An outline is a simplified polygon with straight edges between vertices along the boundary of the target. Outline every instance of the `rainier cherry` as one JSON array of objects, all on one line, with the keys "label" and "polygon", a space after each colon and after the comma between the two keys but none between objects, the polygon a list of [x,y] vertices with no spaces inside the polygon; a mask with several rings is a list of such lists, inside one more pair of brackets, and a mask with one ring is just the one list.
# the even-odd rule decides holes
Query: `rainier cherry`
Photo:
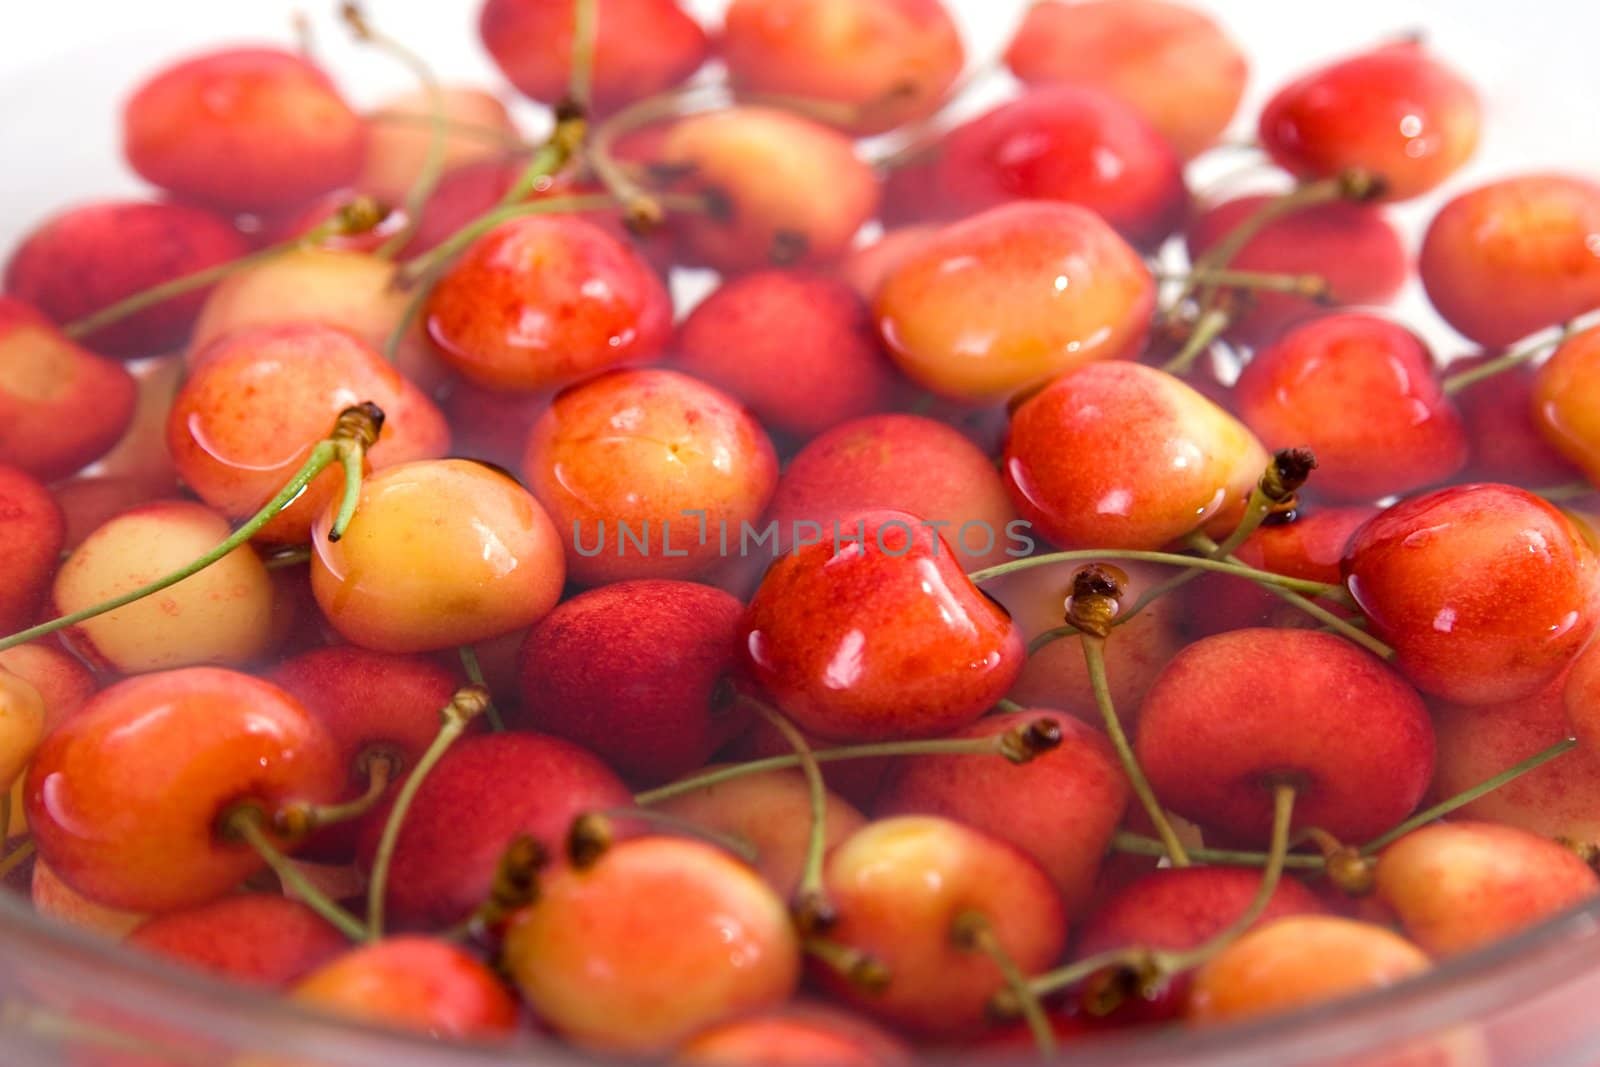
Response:
[{"label": "rainier cherry", "polygon": [[1000,206],[949,226],[911,251],[886,277],[874,302],[879,325],[896,363],[919,384],[952,398],[977,402],[1003,400],[1058,373],[1091,361],[1135,354],[1144,340],[1156,297],[1150,272],[1134,251],[1094,213],[1071,204],[1026,202]]},{"label": "rainier cherry", "polygon": [[[8,670],[0,667],[0,795],[7,794],[28,763],[46,731],[46,705],[39,691],[27,681]],[[0,844],[9,836],[8,827],[0,827]]]},{"label": "rainier cherry", "polygon": [[961,558],[936,531],[912,514],[877,509],[850,515],[821,539],[785,555],[772,566],[749,605],[741,625],[741,645],[751,677],[800,727],[826,738],[847,742],[936,736],[974,721],[1006,693],[1020,669],[1024,655],[1020,636],[1005,611],[976,588],[963,572]]},{"label": "rainier cherry", "polygon": [[291,991],[293,999],[305,1005],[363,1022],[392,1026],[442,1038],[486,1038],[511,1033],[518,1020],[517,1004],[492,970],[460,948],[445,941],[419,937],[397,937],[353,948],[300,980]]},{"label": "rainier cherry", "polygon": [[1355,535],[1342,566],[1348,586],[1370,623],[1373,634],[1396,649],[1398,668],[1424,692],[1461,704],[1492,704],[1534,694],[1561,673],[1594,634],[1597,618],[1597,565],[1594,553],[1570,519],[1545,501],[1521,489],[1494,483],[1453,487],[1403,501],[1374,518]]},{"label": "rainier cherry", "polygon": [[1534,420],[1545,437],[1561,454],[1581,469],[1590,480],[1600,479],[1600,399],[1600,325],[1567,339],[1536,372],[1531,399]]},{"label": "rainier cherry", "polygon": [[31,626],[56,569],[65,540],[65,517],[50,491],[27,473],[14,467],[0,465],[0,560],[4,561],[0,574],[0,636]]}]

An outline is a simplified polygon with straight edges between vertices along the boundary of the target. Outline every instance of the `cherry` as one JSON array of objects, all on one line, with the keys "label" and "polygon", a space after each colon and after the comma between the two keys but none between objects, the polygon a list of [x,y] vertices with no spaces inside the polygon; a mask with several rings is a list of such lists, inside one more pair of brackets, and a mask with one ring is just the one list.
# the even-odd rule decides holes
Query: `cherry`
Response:
[{"label": "cherry", "polygon": [[895,762],[873,808],[878,817],[909,814],[936,815],[960,822],[1010,844],[1039,863],[1053,881],[1070,916],[1080,914],[1091,897],[1100,863],[1127,805],[1130,791],[1111,746],[1099,732],[1061,712],[1032,710],[987,716],[951,736],[978,737],[1002,733],[1029,719],[1046,718],[1057,725],[1063,739],[1056,748],[1019,767],[1000,761],[957,756],[913,756]]},{"label": "cherry", "polygon": [[[353,187],[387,205],[404,205],[425,169],[431,149],[433,110],[432,94],[426,90],[415,90],[385,99],[367,115],[369,136],[361,170],[352,183]],[[497,156],[518,140],[516,127],[502,102],[491,93],[475,87],[447,85],[439,87],[440,117],[447,122],[439,165],[446,171]],[[497,134],[504,142],[498,145],[488,138]]]},{"label": "cherry", "polygon": [[25,786],[28,821],[41,856],[70,887],[98,902],[128,910],[169,911],[215,899],[263,864],[257,853],[225,836],[223,825],[232,812],[254,806],[271,813],[288,801],[324,801],[334,794],[340,775],[332,740],[321,725],[295,700],[271,684],[225,669],[198,667],[132,678],[106,689],[52,731],[33,760]]},{"label": "cherry", "polygon": [[[1499,371],[1491,377],[1467,384],[1452,394],[1463,419],[1471,455],[1463,475],[1467,480],[1500,482],[1537,487],[1571,483],[1581,478],[1580,471],[1545,439],[1534,416],[1535,369],[1525,364]],[[1450,361],[1449,367],[1451,375],[1478,370],[1499,357],[1495,353]]]},{"label": "cherry", "polygon": [[[131,422],[137,391],[133,378],[121,364],[104,359],[73,343],[34,308],[12,297],[0,296],[0,463],[15,466],[42,480],[60,478],[101,457],[116,444]],[[84,410],[96,413],[92,419],[78,417]]]},{"label": "cherry", "polygon": [[[672,87],[695,71],[706,57],[710,45],[703,29],[672,0],[609,0],[596,6],[592,104],[601,114]],[[571,81],[575,10],[570,0],[488,0],[481,9],[478,27],[483,44],[504,75],[525,95],[549,105],[563,101]]]},{"label": "cherry", "polygon": [[[503,964],[534,1011],[565,1038],[585,1048],[640,1054],[662,1054],[705,1027],[740,1015],[776,1008],[791,997],[800,975],[799,944],[782,901],[753,870],[714,847],[698,841],[663,837],[645,837],[614,844],[595,859],[561,868],[541,880],[537,900],[513,918],[505,936]],[[642,922],[636,903],[651,900],[649,920]]]},{"label": "cherry", "polygon": [[287,986],[346,950],[348,943],[339,931],[302,903],[272,894],[248,893],[223,897],[191,908],[168,912],[143,922],[126,937],[129,945],[225,979],[272,987]]},{"label": "cherry", "polygon": [[[523,733],[497,733],[463,739],[448,751],[422,783],[396,841],[385,899],[389,916],[401,927],[437,929],[465,920],[488,896],[503,854],[521,835],[533,838],[550,858],[560,856],[563,836],[573,818],[584,811],[613,809],[631,803],[631,795],[614,773],[587,751],[560,739]],[[363,820],[358,847],[358,864],[369,872],[376,857],[385,814]]]},{"label": "cherry", "polygon": [[1504,347],[1540,329],[1559,324],[1600,305],[1600,185],[1582,178],[1551,174],[1534,174],[1508,178],[1469,190],[1448,202],[1431,222],[1420,252],[1417,268],[1432,304],[1451,326],[1483,347]]},{"label": "cherry", "polygon": [[5,560],[3,577],[0,581],[0,632],[8,633],[29,625],[34,619],[56,568],[65,541],[66,527],[64,514],[49,491],[26,472],[14,467],[0,465],[0,559]]},{"label": "cherry", "polygon": [[975,569],[1026,553],[1031,547],[992,459],[954,428],[926,417],[904,414],[880,414],[849,421],[816,436],[794,456],[780,478],[769,516],[778,522],[778,540],[786,546],[804,539],[831,539],[834,526],[860,511],[876,508],[898,509],[939,525],[940,531],[964,568]]},{"label": "cherry", "polygon": [[68,551],[75,549],[92,533],[121,512],[146,504],[166,502],[170,497],[159,493],[152,499],[150,487],[137,479],[126,477],[77,476],[52,486],[51,493],[66,519],[66,535],[63,548]]},{"label": "cherry", "polygon": [[[0,668],[0,792],[8,793],[31,759],[46,731],[46,706],[43,697],[31,683],[8,670]],[[9,835],[9,826],[0,828],[0,843]]]},{"label": "cherry", "polygon": [[98,686],[94,675],[77,659],[50,643],[35,642],[0,651],[0,668],[26,682],[36,690],[44,702],[46,733],[74,713],[97,691]]},{"label": "cherry", "polygon": [[1198,11],[1162,0],[1093,0],[1071,4],[1048,0],[1029,7],[1004,56],[1011,71],[1027,85],[1067,83],[1107,91],[1140,112],[1187,159],[1211,146],[1228,126],[1243,95],[1249,66],[1240,49],[1212,19]]},{"label": "cherry", "polygon": [[760,518],[777,479],[777,465],[770,441],[758,423],[734,400],[713,387],[669,370],[630,370],[608,374],[562,392],[533,427],[522,466],[530,486],[548,510],[563,538],[570,536],[569,575],[587,585],[629,578],[689,578],[703,573],[742,542],[745,527]]},{"label": "cherry", "polygon": [[1005,985],[994,960],[957,943],[964,929],[977,915],[999,949],[1024,976],[1053,964],[1065,945],[1066,914],[1052,881],[1036,863],[1014,847],[962,824],[931,816],[904,816],[871,822],[830,852],[826,865],[826,888],[838,911],[838,923],[827,935],[833,942],[865,957],[887,973],[882,986],[868,984],[819,966],[817,977],[830,993],[854,1007],[901,1030],[928,1037],[960,1037],[982,1030],[988,1000]]},{"label": "cherry", "polygon": [[843,519],[836,546],[833,535],[785,555],[774,564],[750,602],[740,626],[740,642],[749,676],[802,728],[834,741],[854,741],[937,736],[972,722],[1006,693],[1021,668],[1022,641],[1007,613],[966,579],[959,557],[933,528],[909,513],[875,509]]},{"label": "cherry", "polygon": [[166,67],[138,88],[124,106],[123,145],[128,162],[141,177],[178,196],[232,210],[268,210],[302,203],[351,181],[361,167],[367,128],[320,69],[300,55],[271,48],[240,48],[206,52]]},{"label": "cherry", "polygon": [[[126,674],[208,663],[239,664],[250,662],[265,652],[270,642],[274,593],[266,567],[248,546],[240,546],[209,567],[155,594],[75,625],[62,638],[79,655],[102,668]],[[232,532],[226,519],[203,505],[183,500],[137,506],[108,520],[71,553],[56,575],[51,602],[58,612],[68,615],[140,588],[208,553]]]},{"label": "cherry", "polygon": [[[161,283],[239,258],[248,250],[245,241],[228,221],[202,209],[169,202],[102,201],[67,210],[45,221],[20,243],[5,266],[4,290],[29,303],[57,323],[66,325]],[[206,296],[202,288],[151,307],[80,338],[86,346],[108,355],[128,357],[164,354],[184,342]]]},{"label": "cherry", "polygon": [[1342,565],[1348,587],[1370,622],[1372,634],[1395,648],[1398,668],[1422,691],[1460,704],[1491,704],[1533,695],[1561,673],[1596,630],[1596,562],[1594,553],[1567,517],[1537,496],[1510,486],[1482,483],[1449,488],[1402,501],[1376,517],[1355,534]]},{"label": "cherry", "polygon": [[699,1033],[678,1048],[673,1061],[697,1067],[741,1067],[757,1063],[773,1067],[808,1067],[824,1063],[837,1067],[890,1067],[912,1063],[912,1053],[899,1038],[860,1017],[830,1007],[798,1001],[786,1007],[715,1025]]},{"label": "cherry", "polygon": [[1042,536],[1063,547],[1156,549],[1203,526],[1233,527],[1267,463],[1267,454],[1249,429],[1177,378],[1137,363],[1107,362],[1083,366],[1060,377],[1016,408],[1003,458],[1006,481],[1019,512]]},{"label": "cherry", "polygon": [[1383,184],[1382,195],[1393,200],[1407,200],[1433,190],[1469,160],[1477,148],[1481,118],[1481,103],[1471,84],[1428,54],[1422,43],[1408,41],[1383,46],[1316,70],[1279,89],[1261,112],[1259,138],[1275,162],[1301,179],[1331,178],[1353,168],[1374,174]]},{"label": "cherry", "polygon": [[1268,449],[1306,445],[1318,460],[1313,486],[1316,493],[1344,501],[1368,501],[1441,483],[1466,465],[1468,442],[1460,414],[1440,388],[1431,354],[1421,339],[1401,325],[1366,314],[1348,313],[1320,318],[1290,331],[1247,363],[1234,392],[1239,415]]},{"label": "cherry", "polygon": [[492,971],[462,949],[444,941],[422,937],[395,937],[351,949],[299,980],[290,996],[299,1003],[363,1022],[390,1026],[442,1038],[489,1038],[512,1032],[519,1016],[515,1001]]},{"label": "cherry", "polygon": [[1007,102],[953,130],[943,141],[933,175],[936,196],[956,214],[964,215],[1016,199],[1064,201],[1092,209],[1136,247],[1155,248],[1179,226],[1189,204],[1180,161],[1163,137],[1134,109],[1114,96],[1095,89],[1072,86],[1053,86],[1033,90],[1017,100]]},{"label": "cherry", "polygon": [[1092,360],[1131,355],[1142,345],[1155,300],[1151,275],[1136,253],[1092,212],[1068,203],[1022,203],[999,206],[948,227],[912,251],[886,276],[874,304],[879,324],[892,356],[910,378],[942,395],[969,401],[999,400]]},{"label": "cherry", "polygon": [[[1410,257],[1398,231],[1380,207],[1344,200],[1313,204],[1269,222],[1229,259],[1229,266],[1237,270],[1319,278],[1326,286],[1320,298],[1260,290],[1250,292],[1248,301],[1230,311],[1229,335],[1257,343],[1271,343],[1289,326],[1317,315],[1328,302],[1346,306],[1390,304],[1398,295],[1410,272]],[[1275,199],[1263,193],[1227,200],[1196,214],[1184,234],[1191,261],[1198,261]]]},{"label": "cherry", "polygon": [[1600,423],[1593,406],[1600,393],[1600,327],[1593,327],[1569,338],[1557,348],[1553,356],[1536,371],[1530,404],[1534,420],[1549,443],[1563,456],[1582,470],[1592,480],[1600,476]]},{"label": "cherry", "polygon": [[[374,468],[443,454],[448,445],[448,429],[435,406],[355,334],[312,322],[235,331],[218,339],[198,357],[172,408],[167,429],[168,445],[183,480],[202,499],[233,519],[253,515],[283,487],[345,408],[363,402],[374,402],[386,415],[380,435],[367,454]],[[339,473],[326,471],[259,533],[264,541],[295,543],[307,541],[314,516],[340,492]]]},{"label": "cherry", "polygon": [[1429,969],[1428,957],[1412,943],[1380,926],[1331,916],[1293,916],[1259,927],[1230,946],[1195,974],[1185,1013],[1191,1021],[1206,1023],[1230,1022],[1302,1008],[1393,984]]},{"label": "cherry", "polygon": [[898,265],[941,228],[935,224],[924,223],[902,226],[888,230],[872,242],[852,249],[835,267],[835,273],[870,304],[874,301],[883,282]]},{"label": "cherry", "polygon": [[383,652],[421,652],[467,644],[523,628],[543,617],[559,601],[566,570],[561,535],[536,499],[505,473],[470,460],[438,460],[399,464],[365,479],[354,518],[339,541],[329,537],[336,509],[331,501],[313,526],[312,589],[325,616],[345,640]]},{"label": "cherry", "polygon": [[452,429],[452,444],[454,454],[513,469],[520,463],[530,429],[549,406],[551,396],[544,394],[495,392],[457,379],[433,393]]},{"label": "cherry", "polygon": [[[893,761],[886,758],[863,758],[822,762],[821,768],[826,785],[854,805],[864,809],[870,808]],[[793,757],[796,746],[774,724],[770,718],[758,715],[744,735],[733,742],[722,755],[736,762],[774,757]],[[831,743],[804,730],[797,730],[802,738],[812,750],[829,747]],[[834,824],[830,814],[828,825],[830,835]]]},{"label": "cherry", "polygon": [[1295,786],[1295,826],[1316,826],[1342,840],[1362,841],[1384,831],[1411,813],[1429,785],[1434,763],[1434,736],[1421,699],[1396,673],[1372,655],[1336,636],[1308,630],[1248,629],[1201,638],[1176,656],[1152,687],[1139,713],[1135,750],[1157,796],[1175,812],[1235,839],[1262,840],[1271,822],[1273,782]]},{"label": "cherry", "polygon": [[733,0],[726,12],[719,46],[736,89],[845,104],[851,119],[840,124],[856,134],[878,134],[937,112],[960,73],[966,56],[957,27],[938,0]]},{"label": "cherry", "polygon": [[672,366],[724,389],[751,407],[753,413],[771,430],[808,438],[844,421],[887,409],[896,397],[898,377],[883,352],[868,304],[844,282],[811,273],[767,270],[728,280],[692,311],[680,327],[673,345]]},{"label": "cherry", "polygon": [[676,777],[704,764],[714,751],[737,733],[746,722],[721,691],[735,664],[737,626],[743,606],[733,596],[711,587],[680,581],[642,580],[620,582],[585,592],[559,606],[531,629],[517,661],[523,705],[520,719],[533,728],[585,745],[631,781],[653,784]]}]

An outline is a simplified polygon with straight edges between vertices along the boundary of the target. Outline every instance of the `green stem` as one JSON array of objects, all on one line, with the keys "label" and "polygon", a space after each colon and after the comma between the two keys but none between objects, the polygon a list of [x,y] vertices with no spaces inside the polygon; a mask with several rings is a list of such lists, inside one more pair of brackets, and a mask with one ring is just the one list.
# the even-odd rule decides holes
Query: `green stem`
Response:
[{"label": "green stem", "polygon": [[34,840],[29,836],[11,852],[0,859],[0,882],[8,877],[13,871],[34,854],[36,847]]},{"label": "green stem", "polygon": [[[510,151],[524,150],[533,147],[524,138],[501,129],[455,118],[445,115],[440,117],[439,123],[450,135],[472,139]],[[370,115],[370,121],[377,123],[427,127],[431,129],[435,123],[432,115],[419,115],[413,112],[380,110]]]},{"label": "green stem", "polygon": [[1194,364],[1228,328],[1232,321],[1231,313],[1219,308],[1205,310],[1194,324],[1179,352],[1161,366],[1161,370],[1169,374],[1180,376],[1187,374]]},{"label": "green stem", "polygon": [[1553,503],[1560,503],[1593,495],[1598,491],[1593,483],[1586,481],[1581,481],[1564,485],[1530,490],[1533,494]]},{"label": "green stem", "polygon": [[1478,383],[1534,360],[1558,346],[1570,335],[1573,325],[1569,323],[1561,329],[1556,337],[1533,342],[1472,368],[1444,377],[1441,383],[1441,390],[1447,395],[1454,395]]},{"label": "green stem", "polygon": [[381,800],[388,788],[396,768],[392,759],[387,756],[374,756],[366,762],[367,787],[361,796],[342,803],[328,804],[295,803],[287,805],[274,814],[275,829],[278,833],[295,839],[319,828],[360,818],[371,812]]},{"label": "green stem", "polygon": [[996,701],[996,707],[1003,712],[1010,713],[1017,713],[1025,710],[1024,706],[1012,700],[1003,697]]},{"label": "green stem", "polygon": [[266,833],[263,826],[264,815],[257,807],[240,807],[225,822],[224,831],[248,844],[273,871],[284,885],[295,893],[306,905],[353,941],[362,941],[366,933],[357,919],[331,899],[291,863]]},{"label": "green stem", "polygon": [[[1078,635],[1081,631],[1070,623],[1043,632],[1032,639],[1026,647],[1026,655],[1031,657],[1045,647],[1057,641]],[[1121,621],[1120,615],[1117,621]]]},{"label": "green stem", "polygon": [[[1208,848],[1190,848],[1189,853],[1192,860],[1209,865],[1252,867],[1264,866],[1268,858],[1265,852]],[[1165,856],[1165,846],[1156,839],[1126,831],[1116,831],[1111,842],[1112,850],[1128,854],[1160,858]],[[1287,869],[1322,870],[1326,864],[1323,856],[1309,854],[1287,854],[1284,864]]]},{"label": "green stem", "polygon": [[637,807],[608,809],[595,813],[613,822],[633,820],[655,825],[667,830],[709,842],[727,851],[753,866],[759,861],[760,855],[755,845],[744,837],[719,831],[699,823],[663,812]]},{"label": "green stem", "polygon": [[1117,560],[1125,560],[1199,569],[1232,575],[1264,585],[1277,586],[1310,596],[1340,598],[1346,595],[1342,586],[1293,578],[1250,567],[1240,563],[1157,551],[1092,549],[1058,552],[1016,560],[970,573],[968,579],[979,584],[1009,574],[1049,565]]},{"label": "green stem", "polygon": [[337,443],[337,456],[344,475],[344,485],[339,507],[327,536],[330,542],[337,542],[342,539],[354,517],[359,502],[365,463],[365,448],[355,442],[341,441]]},{"label": "green stem", "polygon": [[592,104],[593,73],[597,30],[598,0],[573,0],[574,25],[570,75],[567,95],[569,104],[580,114],[587,114]]},{"label": "green stem", "polygon": [[1326,278],[1312,274],[1289,274],[1243,270],[1194,268],[1188,271],[1171,272],[1158,270],[1152,272],[1157,280],[1165,282],[1187,282],[1196,281],[1226,288],[1281,293],[1300,296],[1310,300],[1320,300],[1328,298],[1329,288]]},{"label": "green stem", "polygon": [[[482,687],[486,694],[490,692],[485,680],[479,659],[474,647],[470,645],[463,645],[458,648],[459,658],[467,678],[472,684]],[[485,715],[493,732],[504,732],[506,728],[500,713],[491,697],[485,709]]]},{"label": "green stem", "polygon": [[999,971],[1006,988],[1014,999],[1035,1043],[1037,1050],[1042,1057],[1052,1057],[1057,1049],[1055,1035],[1041,1002],[1015,960],[1000,942],[988,918],[979,912],[967,911],[957,916],[952,928],[952,936],[960,947],[986,955]]},{"label": "green stem", "polygon": [[270,571],[285,569],[309,563],[312,556],[309,546],[295,546],[290,548],[274,552],[262,559],[264,567]]},{"label": "green stem", "polygon": [[810,744],[797,728],[780,711],[745,695],[742,700],[754,707],[775,727],[794,750],[807,783],[810,809],[810,820],[804,864],[793,904],[797,924],[804,934],[819,933],[835,923],[836,911],[829,900],[823,881],[823,863],[826,846],[827,791],[820,768]]}]

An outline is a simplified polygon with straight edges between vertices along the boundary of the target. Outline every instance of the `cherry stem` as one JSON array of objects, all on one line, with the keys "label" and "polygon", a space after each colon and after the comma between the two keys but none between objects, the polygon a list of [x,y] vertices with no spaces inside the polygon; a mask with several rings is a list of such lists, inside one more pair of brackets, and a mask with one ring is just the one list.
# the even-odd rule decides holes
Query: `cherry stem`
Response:
[{"label": "cherry stem", "polygon": [[368,886],[366,939],[375,940],[383,935],[387,881],[399,835],[407,814],[423,782],[475,717],[483,712],[489,700],[488,691],[478,686],[471,685],[461,688],[440,712],[441,724],[438,732],[400,788],[383,829],[375,855]]},{"label": "cherry stem", "polygon": [[[1191,860],[1210,865],[1249,867],[1262,867],[1268,856],[1261,852],[1197,847],[1189,849]],[[1166,856],[1165,846],[1154,838],[1126,831],[1116,831],[1111,843],[1112,850],[1123,853],[1159,858]],[[1326,862],[1322,855],[1287,854],[1284,866],[1289,869],[1318,870],[1324,869]]]},{"label": "cherry stem", "polygon": [[[814,749],[811,756],[819,763],[841,760],[928,755],[1001,756],[1014,763],[1024,763],[1058,746],[1061,739],[1059,725],[1049,718],[1038,718],[1003,733],[980,738],[909,740]],[[799,755],[792,754],[764,758],[704,772],[635,795],[635,804],[649,806],[673,797],[746,776],[802,766]]]},{"label": "cherry stem", "polygon": [[1507,353],[1472,368],[1445,376],[1441,383],[1441,389],[1447,395],[1454,395],[1478,383],[1537,359],[1563,343],[1579,327],[1579,320],[1572,320],[1560,327],[1555,336],[1531,341]]},{"label": "cherry stem", "polygon": [[753,866],[760,860],[760,854],[754,843],[739,835],[722,832],[697,822],[659,811],[636,807],[619,807],[591,813],[613,822],[635,820],[686,836],[705,841],[721,848]]},{"label": "cherry stem", "polygon": [[1056,1039],[1039,997],[1011,955],[1000,942],[988,918],[980,912],[968,911],[959,914],[953,922],[951,932],[952,938],[959,947],[986,955],[1000,972],[1006,988],[1015,1002],[1042,1057],[1052,1057],[1057,1049]]},{"label": "cherry stem", "polygon": [[[497,128],[455,118],[441,114],[439,124],[451,135],[475,140],[511,151],[529,149],[534,146],[522,137]],[[411,112],[380,110],[371,114],[369,121],[382,124],[432,127],[435,121],[431,115],[419,115]]]},{"label": "cherry stem", "polygon": [[621,205],[625,220],[632,228],[648,230],[658,225],[665,218],[665,206],[659,196],[646,189],[615,156],[614,147],[618,137],[662,120],[714,106],[721,93],[715,86],[695,86],[691,85],[641,100],[619,111],[597,126],[587,148],[586,157],[597,178]]},{"label": "cherry stem", "polygon": [[296,546],[273,552],[262,559],[263,566],[270,571],[281,570],[309,563],[312,555],[310,548],[306,546]]},{"label": "cherry stem", "polygon": [[284,886],[292,891],[305,904],[350,939],[358,942],[365,939],[365,931],[360,922],[307,878],[279,849],[265,829],[266,816],[257,805],[247,804],[235,808],[224,820],[222,828],[225,835],[239,839],[249,846],[278,877]]},{"label": "cherry stem", "polygon": [[1299,296],[1312,301],[1324,302],[1331,298],[1330,285],[1324,277],[1314,274],[1297,274],[1218,268],[1214,269],[1196,267],[1186,271],[1153,270],[1153,276],[1160,282],[1201,282],[1221,288],[1280,293]]},{"label": "cherry stem", "polygon": [[793,749],[806,779],[809,794],[810,820],[806,852],[800,880],[792,905],[796,924],[804,935],[823,933],[837,922],[837,911],[829,899],[823,880],[823,862],[826,846],[827,791],[820,768],[810,745],[800,731],[778,709],[743,695],[744,702],[752,706],[778,730]]},{"label": "cherry stem", "polygon": [[[484,693],[490,693],[475,648],[470,645],[463,645],[458,648],[459,659],[469,682],[484,689]],[[491,696],[483,712],[493,732],[504,732],[506,728],[500,713]]]},{"label": "cherry stem", "polygon": [[805,952],[854,985],[867,992],[876,993],[883,991],[891,982],[891,972],[885,964],[860,949],[821,937],[808,937],[803,940],[802,947]]},{"label": "cherry stem", "polygon": [[5,783],[5,788],[0,793],[0,851],[9,839],[13,812],[12,787],[15,783]]},{"label": "cherry stem", "polygon": [[1581,481],[1558,486],[1529,490],[1534,494],[1549,502],[1560,503],[1593,495],[1598,491],[1593,483],[1586,481]]},{"label": "cherry stem", "polygon": [[968,578],[977,585],[1005,575],[1043,566],[1068,563],[1086,563],[1111,560],[1124,560],[1198,569],[1233,575],[1266,586],[1274,586],[1310,596],[1339,599],[1347,597],[1342,586],[1290,577],[1250,567],[1241,563],[1158,551],[1089,549],[1051,553],[1012,561],[969,573]]},{"label": "cherry stem", "polygon": [[[341,414],[331,435],[314,446],[302,467],[260,511],[209,552],[181,568],[145,585],[92,606],[48,621],[0,639],[0,652],[110,612],[168,588],[204,570],[242,546],[299,496],[308,484],[335,462],[354,463],[358,472],[366,449],[377,437],[384,419],[381,410],[369,403],[347,409]],[[340,514],[353,509],[348,488]],[[336,523],[330,537],[340,529]]]},{"label": "cherry stem", "polygon": [[573,0],[573,34],[570,75],[565,105],[579,115],[587,115],[592,103],[593,72],[596,48],[598,4],[597,0]]},{"label": "cherry stem", "polygon": [[544,847],[531,835],[524,833],[512,839],[497,863],[488,898],[466,918],[446,930],[441,936],[454,940],[463,939],[499,922],[512,913],[538,899],[538,872],[549,863],[549,857]]},{"label": "cherry stem", "polygon": [[1579,742],[1573,738],[1565,738],[1489,779],[1416,814],[1361,847],[1360,852],[1363,856],[1370,856],[1414,830],[1445,816],[1576,748]]},{"label": "cherry stem", "polygon": [[1220,308],[1211,308],[1202,313],[1191,329],[1179,352],[1160,367],[1163,372],[1183,377],[1230,325],[1233,318],[1228,311]]},{"label": "cherry stem", "polygon": [[1010,713],[1015,713],[1024,711],[1025,707],[1015,701],[1003,697],[996,701],[996,708],[1003,712]]},{"label": "cherry stem", "polygon": [[36,847],[33,837],[29,836],[13,850],[0,859],[0,882],[6,878],[25,861],[34,854]]},{"label": "cherry stem", "polygon": [[281,835],[297,840],[316,829],[361,818],[372,811],[384,796],[398,767],[392,757],[381,753],[374,753],[364,760],[367,786],[362,795],[349,801],[333,804],[317,804],[298,802],[286,805],[273,815],[274,830]]}]

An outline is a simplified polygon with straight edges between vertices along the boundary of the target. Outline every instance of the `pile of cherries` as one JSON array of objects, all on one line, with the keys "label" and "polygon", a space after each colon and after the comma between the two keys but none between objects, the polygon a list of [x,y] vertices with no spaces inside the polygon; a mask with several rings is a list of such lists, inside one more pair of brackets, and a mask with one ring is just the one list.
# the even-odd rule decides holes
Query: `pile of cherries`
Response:
[{"label": "pile of cherries", "polygon": [[[1413,270],[1387,206],[1437,190],[1474,154],[1482,115],[1474,88],[1416,39],[1382,41],[1277,89],[1248,144],[1220,144],[1246,83],[1246,58],[1210,18],[1167,0],[1039,0],[1006,50],[1012,98],[965,123],[945,118],[971,58],[939,0],[733,0],[715,36],[667,0],[486,0],[481,41],[516,89],[551,108],[547,131],[528,138],[489,91],[439,84],[423,57],[347,3],[350,32],[416,73],[420,90],[362,116],[309,56],[273,46],[218,50],[166,65],[126,98],[122,149],[152,197],[76,206],[42,222],[8,255],[0,316],[0,874],[43,914],[322,1010],[442,1036],[734,1064],[887,1064],[929,1049],[1039,1048],[1131,1026],[1206,1025],[1295,1009],[1400,981],[1575,906],[1600,891],[1600,584],[1593,491],[1600,467],[1600,184],[1554,173],[1514,176],[1455,194],[1431,222],[1415,265],[1434,308],[1472,347],[1439,354],[1383,311]],[[107,1023],[48,991],[5,1025],[45,1026],[91,1046]],[[1250,192],[1195,192],[1188,163],[1213,151],[1252,162]],[[721,285],[685,315],[668,293],[670,271],[712,268]],[[162,1030],[119,1017],[119,1040],[160,1060]]]}]

